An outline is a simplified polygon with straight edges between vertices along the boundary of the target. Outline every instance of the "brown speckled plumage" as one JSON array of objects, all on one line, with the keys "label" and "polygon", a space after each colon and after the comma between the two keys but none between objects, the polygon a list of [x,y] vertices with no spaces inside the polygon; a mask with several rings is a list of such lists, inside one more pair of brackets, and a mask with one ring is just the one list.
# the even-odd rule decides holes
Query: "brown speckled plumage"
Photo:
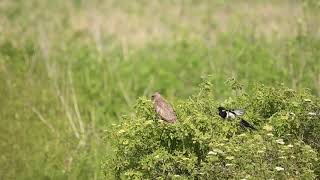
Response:
[{"label": "brown speckled plumage", "polygon": [[153,95],[152,94],[152,99],[154,106],[155,109],[157,113],[161,118],[167,122],[172,123],[176,122],[176,120],[177,118],[175,113],[174,110],[170,104],[166,102],[164,98],[157,92]]}]

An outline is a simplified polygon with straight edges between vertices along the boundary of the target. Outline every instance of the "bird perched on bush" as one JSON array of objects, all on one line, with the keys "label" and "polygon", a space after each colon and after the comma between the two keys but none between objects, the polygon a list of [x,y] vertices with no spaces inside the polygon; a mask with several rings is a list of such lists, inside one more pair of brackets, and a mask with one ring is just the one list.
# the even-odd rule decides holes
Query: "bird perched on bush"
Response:
[{"label": "bird perched on bush", "polygon": [[[239,116],[243,116],[245,113],[246,112],[242,109],[231,109],[229,110],[223,107],[218,107],[219,115],[224,119],[233,119]],[[250,123],[245,120],[241,118],[240,125],[241,127],[245,128],[249,128],[253,130],[256,130],[256,128],[250,124]]]},{"label": "bird perched on bush", "polygon": [[176,118],[176,113],[174,111],[173,107],[168,103],[166,101],[160,94],[161,93],[155,92],[151,97],[151,98],[153,102],[154,107],[157,113],[160,117],[162,119],[167,122],[172,123],[176,122],[177,116]]},{"label": "bird perched on bush", "polygon": [[226,108],[222,107],[218,107],[219,113],[220,116],[225,119],[233,119],[237,117],[235,116],[241,116],[245,114],[245,111],[242,109],[235,109],[227,110]]}]

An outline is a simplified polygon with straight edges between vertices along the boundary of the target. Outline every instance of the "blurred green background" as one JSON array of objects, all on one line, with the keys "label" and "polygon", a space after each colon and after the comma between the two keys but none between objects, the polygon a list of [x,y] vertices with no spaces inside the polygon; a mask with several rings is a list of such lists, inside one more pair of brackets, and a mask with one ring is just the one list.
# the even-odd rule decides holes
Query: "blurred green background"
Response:
[{"label": "blurred green background", "polygon": [[227,98],[229,94],[225,89],[225,81],[232,76],[241,82],[248,93],[255,82],[275,86],[281,82],[294,89],[309,88],[315,96],[320,94],[320,22],[319,3],[315,0],[256,0],[242,1],[208,0],[204,1],[186,0],[143,0],[139,1],[119,0],[94,0],[90,1],[78,0],[65,1],[61,0],[0,0],[0,7],[0,179],[111,179],[101,172],[101,162],[105,156],[112,158],[112,149],[102,135],[114,123],[118,123],[124,114],[131,115],[136,99],[140,96],[148,96],[155,91],[159,91],[170,100],[187,98],[195,91],[203,76],[213,74],[216,80],[216,91],[221,99]]}]

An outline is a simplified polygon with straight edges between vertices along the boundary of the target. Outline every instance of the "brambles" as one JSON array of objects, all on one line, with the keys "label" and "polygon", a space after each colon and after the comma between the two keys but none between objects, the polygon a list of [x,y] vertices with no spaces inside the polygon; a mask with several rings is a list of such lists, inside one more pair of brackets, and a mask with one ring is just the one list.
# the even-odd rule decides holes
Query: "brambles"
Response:
[{"label": "brambles", "polygon": [[116,156],[111,162],[107,161],[105,169],[114,168],[116,177],[151,179],[155,177],[181,179],[195,178],[206,179],[238,178],[255,179],[271,178],[284,179],[299,177],[305,179],[313,179],[318,175],[315,171],[317,167],[319,135],[319,116],[309,117],[308,113],[318,111],[320,106],[318,98],[314,97],[308,92],[296,92],[282,86],[274,88],[261,86],[256,87],[252,96],[241,95],[230,99],[222,104],[227,107],[246,107],[246,113],[245,118],[254,123],[258,131],[250,132],[240,127],[236,121],[221,120],[216,110],[221,103],[215,100],[208,83],[202,83],[201,93],[183,101],[177,101],[174,105],[178,118],[177,124],[168,124],[161,121],[156,117],[150,100],[141,97],[136,106],[136,116],[128,119],[119,125],[115,125],[114,130],[110,133],[112,137]]}]

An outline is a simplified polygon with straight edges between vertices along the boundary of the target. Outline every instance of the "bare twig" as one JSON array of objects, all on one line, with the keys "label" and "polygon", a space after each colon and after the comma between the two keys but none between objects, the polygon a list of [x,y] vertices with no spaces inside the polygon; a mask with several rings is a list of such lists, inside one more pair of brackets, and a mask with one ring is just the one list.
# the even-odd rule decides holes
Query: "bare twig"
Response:
[{"label": "bare twig", "polygon": [[32,110],[39,118],[52,132],[53,133],[59,136],[57,132],[54,128],[42,115],[35,107],[32,107]]},{"label": "bare twig", "polygon": [[152,87],[154,86],[154,78],[152,75],[151,77],[148,84],[143,93],[143,94],[145,97],[150,90],[151,88]]},{"label": "bare twig", "polygon": [[130,98],[130,97],[127,92],[128,92],[124,87],[124,86],[121,80],[118,80],[118,84],[120,89],[120,91],[122,94],[127,104],[127,105],[131,107],[132,103],[131,99]]},{"label": "bare twig", "polygon": [[85,143],[85,131],[83,122],[80,112],[78,104],[78,102],[75,92],[73,84],[73,82],[70,68],[69,67],[68,73],[68,77],[70,85],[71,90],[71,94],[74,107],[74,109],[77,119],[79,125],[81,138],[80,139],[80,143],[78,144],[84,145]]},{"label": "bare twig", "polygon": [[80,137],[79,133],[76,127],[74,122],[70,111],[68,106],[67,105],[63,96],[58,92],[59,95],[58,96],[62,105],[63,106],[68,119],[69,123],[70,124],[73,131],[76,137],[79,139]]}]

